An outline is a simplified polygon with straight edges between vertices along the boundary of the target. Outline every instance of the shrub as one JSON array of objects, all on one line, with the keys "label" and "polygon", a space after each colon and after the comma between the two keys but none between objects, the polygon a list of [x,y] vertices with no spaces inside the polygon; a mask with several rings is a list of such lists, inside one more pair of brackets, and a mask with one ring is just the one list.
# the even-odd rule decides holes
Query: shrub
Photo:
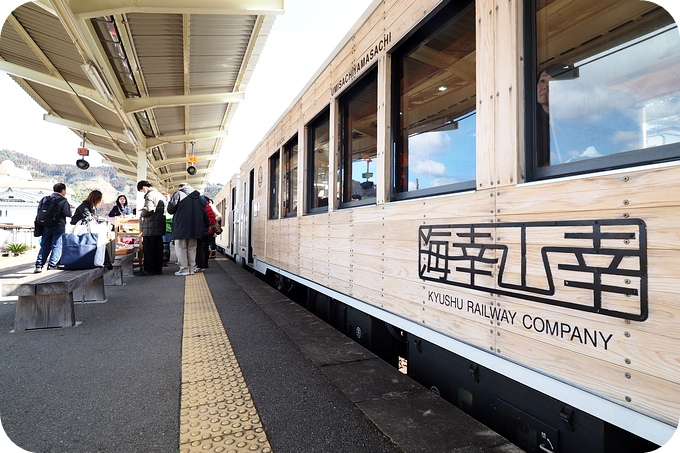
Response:
[{"label": "shrub", "polygon": [[6,245],[4,251],[10,253],[17,255],[21,254],[27,251],[29,248],[26,244],[22,243],[11,243]]}]

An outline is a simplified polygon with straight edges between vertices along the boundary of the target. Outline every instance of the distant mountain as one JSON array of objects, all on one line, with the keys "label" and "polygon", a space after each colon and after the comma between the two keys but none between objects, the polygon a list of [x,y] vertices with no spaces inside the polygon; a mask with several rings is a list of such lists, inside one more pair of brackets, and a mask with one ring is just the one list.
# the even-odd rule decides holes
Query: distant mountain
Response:
[{"label": "distant mountain", "polygon": [[133,199],[137,189],[123,177],[117,174],[114,168],[110,166],[92,166],[86,171],[81,170],[72,164],[49,164],[21,153],[4,149],[0,151],[0,161],[11,160],[17,167],[29,170],[34,178],[45,179],[52,179],[63,182],[74,190],[75,195],[72,202],[77,203],[85,199],[91,190],[97,189],[102,191],[105,201],[111,200],[108,204],[113,205],[117,194],[124,194]]},{"label": "distant mountain", "polygon": [[[29,170],[34,178],[51,178],[57,181],[62,181],[74,190],[73,203],[79,203],[85,199],[91,190],[97,189],[103,192],[105,202],[99,212],[108,212],[115,202],[118,194],[125,194],[130,202],[131,206],[134,207],[137,192],[135,184],[130,182],[125,178],[117,174],[114,167],[106,165],[100,166],[92,166],[84,171],[79,169],[73,164],[49,164],[21,153],[4,149],[0,153],[0,162],[10,159],[17,167]],[[213,198],[223,186],[219,184],[209,184],[204,192],[208,197]]]}]

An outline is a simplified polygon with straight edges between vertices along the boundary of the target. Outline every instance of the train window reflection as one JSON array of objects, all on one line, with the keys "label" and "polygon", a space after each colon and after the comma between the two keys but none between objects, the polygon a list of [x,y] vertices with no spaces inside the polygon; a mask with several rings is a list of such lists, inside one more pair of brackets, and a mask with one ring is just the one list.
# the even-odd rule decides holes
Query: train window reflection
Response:
[{"label": "train window reflection", "polygon": [[310,125],[308,129],[309,136],[307,149],[309,149],[307,159],[309,171],[308,190],[308,212],[328,211],[329,187],[329,132],[330,114],[329,109],[325,109]]},{"label": "train window reflection", "polygon": [[280,161],[280,154],[278,151],[270,157],[269,162],[269,219],[279,219],[279,192],[280,194],[279,185]]},{"label": "train window reflection", "polygon": [[284,159],[283,165],[285,170],[283,176],[284,182],[284,188],[282,212],[284,217],[292,217],[297,215],[298,176],[298,144],[297,135],[283,147]]},{"label": "train window reflection", "polygon": [[393,178],[395,198],[401,198],[473,188],[476,171],[476,117],[475,112],[476,76],[476,52],[475,9],[473,1],[463,2],[452,2],[430,20],[398,48],[393,54],[394,99],[396,104],[394,122],[400,126],[396,137],[395,165]]},{"label": "train window reflection", "polygon": [[374,69],[368,74],[340,100],[341,111],[342,131],[340,167],[340,177],[341,189],[340,199],[341,203],[353,203],[358,204],[375,203],[378,161],[377,154],[377,70]]},{"label": "train window reflection", "polygon": [[[680,158],[680,87],[677,76],[680,66],[680,37],[677,26],[666,11],[652,3],[633,0],[606,0],[595,2],[588,0],[536,0],[536,53],[537,59],[535,96],[536,104],[536,143],[535,173],[537,177],[584,172],[671,159]],[[573,15],[554,14],[567,2]]]}]

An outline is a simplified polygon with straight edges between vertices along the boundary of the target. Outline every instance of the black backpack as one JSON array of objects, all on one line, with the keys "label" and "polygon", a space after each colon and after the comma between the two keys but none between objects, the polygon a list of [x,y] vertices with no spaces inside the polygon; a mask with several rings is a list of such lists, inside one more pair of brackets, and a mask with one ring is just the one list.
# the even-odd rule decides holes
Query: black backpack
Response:
[{"label": "black backpack", "polygon": [[38,210],[36,218],[36,224],[44,226],[56,226],[58,223],[60,218],[59,203],[56,199],[50,196],[46,196],[41,201],[38,207]]}]

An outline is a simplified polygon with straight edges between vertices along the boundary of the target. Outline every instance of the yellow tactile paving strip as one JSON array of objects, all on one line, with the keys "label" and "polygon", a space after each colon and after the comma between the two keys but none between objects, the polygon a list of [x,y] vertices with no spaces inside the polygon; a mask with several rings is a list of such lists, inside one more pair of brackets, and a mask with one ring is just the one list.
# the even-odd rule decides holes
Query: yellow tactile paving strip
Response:
[{"label": "yellow tactile paving strip", "polygon": [[201,273],[186,277],[183,339],[182,350],[182,375],[179,453],[212,451],[218,453],[243,452],[271,453],[272,451],[234,353],[220,319],[205,278]]}]

